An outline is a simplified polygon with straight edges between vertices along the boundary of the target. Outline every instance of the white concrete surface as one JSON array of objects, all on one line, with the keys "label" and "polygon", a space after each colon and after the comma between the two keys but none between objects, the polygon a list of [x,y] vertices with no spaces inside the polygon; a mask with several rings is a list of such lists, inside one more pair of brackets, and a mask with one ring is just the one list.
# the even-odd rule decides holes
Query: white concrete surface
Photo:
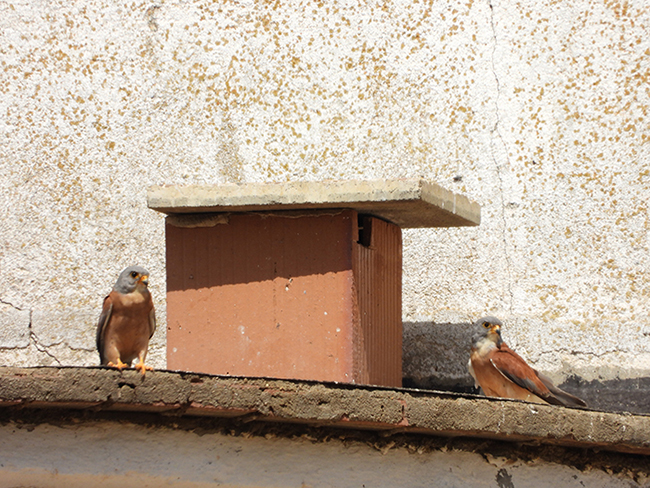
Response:
[{"label": "white concrete surface", "polygon": [[64,486],[72,488],[87,486],[120,487],[124,486],[157,487],[161,486],[186,487],[220,486],[229,487],[394,487],[398,486],[421,487],[518,487],[631,487],[650,486],[650,481],[643,474],[625,473],[616,475],[599,469],[579,469],[540,460],[523,462],[450,449],[432,450],[417,447],[392,447],[390,441],[373,446],[362,442],[333,440],[317,442],[307,437],[290,439],[274,437],[236,436],[208,433],[198,434],[177,429],[138,426],[109,422],[91,423],[69,426],[37,425],[33,429],[10,424],[0,426],[3,441],[0,445],[0,488],[19,486],[38,486],[44,488]]},{"label": "white concrete surface", "polygon": [[480,224],[480,206],[463,195],[453,193],[434,183],[419,179],[376,180],[338,180],[209,185],[172,185],[151,187],[147,193],[148,207],[169,214],[189,214],[190,219],[200,218],[193,214],[208,212],[215,213],[285,211],[290,210],[353,209],[359,213],[370,214],[393,223],[403,228],[452,227],[475,226]]},{"label": "white concrete surface", "polygon": [[[650,145],[649,141],[650,9],[644,0],[625,2],[510,2],[479,0],[457,3],[410,1],[372,3],[282,1],[278,3],[179,1],[117,3],[101,0],[35,2],[12,0],[0,3],[0,324],[0,362],[4,364],[97,364],[93,332],[102,301],[122,268],[137,263],[152,271],[151,286],[161,325],[165,323],[164,217],[146,208],[146,189],[149,185],[341,179],[425,178],[482,205],[482,224],[476,228],[405,231],[404,239],[404,321],[465,323],[489,312],[505,320],[505,337],[517,350],[557,380],[573,373],[606,379],[650,375],[650,306],[649,255]],[[155,334],[150,355],[154,366],[164,367],[165,326]]]}]

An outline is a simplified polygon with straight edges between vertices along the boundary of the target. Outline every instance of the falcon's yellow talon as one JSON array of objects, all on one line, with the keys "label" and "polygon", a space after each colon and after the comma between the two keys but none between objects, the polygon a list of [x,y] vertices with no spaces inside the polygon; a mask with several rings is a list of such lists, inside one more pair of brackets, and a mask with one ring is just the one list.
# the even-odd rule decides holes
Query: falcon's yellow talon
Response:
[{"label": "falcon's yellow talon", "polygon": [[107,363],[107,366],[111,367],[116,368],[121,371],[122,369],[127,368],[128,368],[128,366],[125,362],[124,364],[119,358],[116,364],[111,361]]},{"label": "falcon's yellow talon", "polygon": [[152,367],[141,362],[139,362],[139,363],[135,365],[135,369],[141,371],[142,375],[146,375],[146,371],[153,371],[153,367]]}]

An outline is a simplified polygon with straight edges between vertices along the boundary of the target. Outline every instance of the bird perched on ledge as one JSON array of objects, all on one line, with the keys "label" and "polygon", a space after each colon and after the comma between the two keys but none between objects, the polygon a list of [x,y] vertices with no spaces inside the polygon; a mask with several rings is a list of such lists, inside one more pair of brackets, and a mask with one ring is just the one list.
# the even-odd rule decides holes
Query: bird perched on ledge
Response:
[{"label": "bird perched on ledge", "polygon": [[493,316],[486,316],[475,322],[473,326],[474,330],[472,338],[473,344],[468,365],[469,372],[474,377],[476,386],[480,386],[486,396],[516,399],[539,403],[547,403],[557,405],[586,407],[586,402],[554,386],[551,380],[531,367],[502,340],[501,333],[502,322]]},{"label": "bird perched on ledge", "polygon": [[139,266],[131,266],[122,271],[109,295],[105,298],[102,311],[98,323],[96,341],[100,357],[101,364],[116,368],[120,370],[131,366],[132,361],[137,357],[139,361],[134,367],[144,375],[147,370],[152,371],[153,367],[145,365],[145,361],[149,341],[156,328],[155,312],[151,296],[148,287],[149,272],[144,268]]}]

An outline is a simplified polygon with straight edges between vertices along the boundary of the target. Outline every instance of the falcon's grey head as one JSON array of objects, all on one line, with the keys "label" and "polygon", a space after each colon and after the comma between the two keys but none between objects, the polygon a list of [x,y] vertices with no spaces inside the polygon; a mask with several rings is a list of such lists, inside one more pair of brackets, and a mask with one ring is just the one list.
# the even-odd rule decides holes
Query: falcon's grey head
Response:
[{"label": "falcon's grey head", "polygon": [[486,316],[477,320],[472,327],[472,344],[475,345],[482,339],[488,338],[498,345],[502,342],[501,333],[502,322],[497,318],[493,316]]},{"label": "falcon's grey head", "polygon": [[147,288],[148,285],[149,271],[142,267],[138,266],[130,266],[121,272],[113,288],[116,291],[122,294],[126,294],[131,293],[139,287],[141,291]]}]

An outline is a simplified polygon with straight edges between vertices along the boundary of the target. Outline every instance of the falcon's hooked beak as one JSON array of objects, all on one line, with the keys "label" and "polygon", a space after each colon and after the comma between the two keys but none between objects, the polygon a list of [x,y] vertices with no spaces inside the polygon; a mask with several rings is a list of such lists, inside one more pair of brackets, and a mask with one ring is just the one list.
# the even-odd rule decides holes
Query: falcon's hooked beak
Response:
[{"label": "falcon's hooked beak", "polygon": [[489,328],[489,333],[493,333],[497,335],[499,337],[501,336],[500,331],[500,326],[496,324],[491,324]]},{"label": "falcon's hooked beak", "polygon": [[148,286],[149,280],[148,281],[149,276],[147,275],[143,275],[138,279],[138,283],[141,283],[145,285],[146,286]]}]

